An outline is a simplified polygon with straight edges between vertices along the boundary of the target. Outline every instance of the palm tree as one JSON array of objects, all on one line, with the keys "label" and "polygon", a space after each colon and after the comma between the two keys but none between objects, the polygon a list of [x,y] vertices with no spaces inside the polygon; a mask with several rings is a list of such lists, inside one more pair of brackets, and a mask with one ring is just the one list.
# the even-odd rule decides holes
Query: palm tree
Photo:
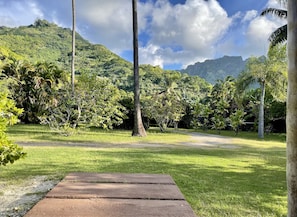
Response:
[{"label": "palm tree", "polygon": [[282,51],[282,47],[277,46],[269,51],[267,59],[265,56],[257,58],[255,57],[250,58],[247,64],[246,71],[240,75],[238,83],[238,87],[241,91],[247,89],[251,84],[256,83],[260,86],[260,99],[259,112],[258,119],[259,117],[258,128],[258,134],[259,138],[264,138],[264,126],[265,128],[264,118],[265,96],[266,90],[268,87],[275,100],[281,101],[284,100],[283,94],[279,92],[284,92],[286,81],[285,71],[286,67],[286,58],[282,57],[286,54]]},{"label": "palm tree", "polygon": [[296,95],[297,91],[297,64],[296,66],[297,58],[297,1],[295,0],[288,0],[288,40],[287,44],[288,60],[288,82],[287,105],[287,163],[287,179],[288,201],[288,217],[297,217],[297,182],[296,178],[297,174],[297,129],[296,125],[297,121],[297,99]]},{"label": "palm tree", "polygon": [[[287,41],[287,24],[285,24],[277,29],[271,34],[269,38],[271,48],[272,47],[274,47],[276,45],[284,42]],[[287,10],[272,8],[266,8],[261,12],[261,16],[263,16],[269,14],[275,15],[283,19],[287,19]],[[286,1],[287,0],[282,1],[285,3]]]},{"label": "palm tree", "polygon": [[71,78],[72,90],[73,95],[74,93],[74,88],[75,72],[75,30],[76,24],[75,7],[75,0],[72,0],[72,56],[71,73]]},{"label": "palm tree", "polygon": [[139,74],[138,53],[138,33],[137,12],[137,0],[132,0],[132,8],[133,28],[133,40],[134,60],[134,125],[132,135],[135,136],[146,136],[146,132],[144,127],[143,125],[141,113],[140,100],[140,93]]}]

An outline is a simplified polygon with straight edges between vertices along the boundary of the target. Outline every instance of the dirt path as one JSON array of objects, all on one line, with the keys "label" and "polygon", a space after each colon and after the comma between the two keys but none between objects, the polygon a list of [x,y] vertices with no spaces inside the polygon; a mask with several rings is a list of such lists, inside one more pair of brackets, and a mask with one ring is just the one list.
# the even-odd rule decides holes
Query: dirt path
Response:
[{"label": "dirt path", "polygon": [[100,148],[159,148],[163,147],[168,148],[174,148],[178,146],[181,146],[195,148],[237,148],[233,143],[233,138],[229,137],[200,133],[192,132],[194,133],[188,133],[191,137],[189,141],[185,142],[180,142],[179,144],[149,143],[145,143],[141,142],[137,143],[131,143],[127,144],[123,143],[115,144],[89,143],[69,142],[41,142],[43,143],[37,142],[17,142],[21,146],[50,146],[57,147],[61,146],[76,147]]},{"label": "dirt path", "polygon": [[238,148],[237,146],[233,145],[233,138],[229,137],[221,136],[217,135],[213,135],[201,133],[190,133],[191,137],[191,142],[188,142],[182,143],[182,145],[191,147],[202,148],[224,148],[229,149]]},{"label": "dirt path", "polygon": [[[47,177],[43,176],[36,176],[29,179],[18,185],[8,186],[4,183],[0,183],[0,217],[21,217],[37,202],[51,189],[54,187],[59,180],[47,180]],[[204,149],[219,148],[231,149],[238,148],[233,143],[233,139],[229,137],[225,137],[221,136],[205,134],[201,133],[189,133],[191,137],[190,141],[186,142],[182,142],[179,144],[171,145],[173,144],[146,143],[124,144],[113,144],[83,143],[60,142],[58,143],[18,143],[19,145],[24,146],[59,146],[80,147],[103,148],[143,148],[166,147],[170,148],[179,147],[187,147]]]}]

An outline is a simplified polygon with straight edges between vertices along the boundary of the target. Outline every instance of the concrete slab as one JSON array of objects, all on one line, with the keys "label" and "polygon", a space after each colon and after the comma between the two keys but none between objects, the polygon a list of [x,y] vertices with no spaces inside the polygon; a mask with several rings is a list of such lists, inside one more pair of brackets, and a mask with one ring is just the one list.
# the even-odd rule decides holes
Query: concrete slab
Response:
[{"label": "concrete slab", "polygon": [[124,183],[137,184],[135,183],[142,184],[172,184],[174,185],[175,183],[171,176],[167,175],[159,174],[132,174],[112,173],[71,173],[65,177],[62,181],[77,182],[87,182],[108,183]]},{"label": "concrete slab", "polygon": [[186,201],[169,201],[147,200],[136,200],[102,199],[52,199],[46,198],[39,203],[31,210],[27,213],[26,217],[196,217],[191,208]]},{"label": "concrete slab", "polygon": [[148,199],[171,200],[185,200],[182,194],[176,185],[156,184],[132,184],[110,183],[95,183],[73,182],[61,182],[45,196],[51,198],[100,198],[111,198],[134,199]]},{"label": "concrete slab", "polygon": [[35,205],[24,217],[166,217],[195,217],[195,214],[170,176],[166,175],[148,174],[108,174],[86,173],[72,173],[67,176],[47,194],[45,198]]}]

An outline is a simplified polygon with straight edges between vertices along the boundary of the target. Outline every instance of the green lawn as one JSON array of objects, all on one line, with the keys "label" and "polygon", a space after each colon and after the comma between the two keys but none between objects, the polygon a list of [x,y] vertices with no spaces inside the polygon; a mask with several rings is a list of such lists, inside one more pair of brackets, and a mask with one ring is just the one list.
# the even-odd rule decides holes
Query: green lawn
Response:
[{"label": "green lawn", "polygon": [[[60,179],[68,173],[76,171],[93,172],[153,173],[170,174],[198,216],[215,217],[232,216],[236,217],[245,216],[253,217],[258,216],[286,216],[286,207],[285,154],[285,143],[277,141],[261,141],[257,140],[236,138],[233,145],[238,145],[236,149],[211,149],[183,148],[178,146],[154,148],[104,148],[49,146],[25,146],[24,148],[28,155],[25,159],[19,160],[15,164],[1,167],[0,180],[14,183],[10,180],[20,181],[35,175],[46,175],[54,179]],[[51,142],[55,145],[55,141],[80,141],[113,143],[118,142],[126,143],[131,142],[158,143],[163,144],[167,143],[177,144],[190,138],[186,135],[171,133],[162,134],[153,131],[149,133],[147,138],[131,138],[129,131],[88,131],[89,137],[78,136],[64,138],[50,132],[44,127],[19,125],[10,129],[9,136],[19,141]]]}]

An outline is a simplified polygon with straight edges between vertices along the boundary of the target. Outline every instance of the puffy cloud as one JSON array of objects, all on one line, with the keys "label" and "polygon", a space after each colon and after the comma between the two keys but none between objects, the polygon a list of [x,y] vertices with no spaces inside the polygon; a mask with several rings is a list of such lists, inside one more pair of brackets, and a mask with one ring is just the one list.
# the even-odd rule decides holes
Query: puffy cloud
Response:
[{"label": "puffy cloud", "polygon": [[93,42],[95,42],[103,44],[112,50],[118,53],[122,50],[126,49],[131,48],[132,44],[132,23],[131,2],[127,0],[114,0],[110,1],[102,0],[90,0],[86,1],[79,1],[79,4],[77,5],[78,13],[78,17],[80,20],[78,25],[80,29],[86,33],[85,35]]},{"label": "puffy cloud", "polygon": [[[246,58],[251,56],[255,56],[266,55],[269,47],[269,43],[268,39],[271,33],[281,26],[285,24],[286,20],[279,18],[275,16],[261,16],[252,10],[240,14],[240,16],[233,20],[238,23],[234,23],[235,28],[228,34],[229,38],[224,38],[219,44],[217,48],[219,55],[240,55]],[[280,8],[279,2],[276,0],[271,0],[267,2],[266,7]]]},{"label": "puffy cloud", "polygon": [[[215,51],[215,44],[226,32],[231,23],[231,20],[226,13],[216,1],[212,0],[208,1],[200,0],[188,0],[183,4],[172,5],[166,0],[158,0],[154,5],[152,14],[149,33],[151,37],[148,46],[156,48],[154,53],[145,52],[142,56],[142,61],[147,62],[151,59],[158,53],[158,59],[162,59],[164,64],[172,64],[181,62],[185,65],[201,60],[212,57]],[[149,51],[144,48],[143,50]],[[179,49],[175,49],[177,46]]]}]

